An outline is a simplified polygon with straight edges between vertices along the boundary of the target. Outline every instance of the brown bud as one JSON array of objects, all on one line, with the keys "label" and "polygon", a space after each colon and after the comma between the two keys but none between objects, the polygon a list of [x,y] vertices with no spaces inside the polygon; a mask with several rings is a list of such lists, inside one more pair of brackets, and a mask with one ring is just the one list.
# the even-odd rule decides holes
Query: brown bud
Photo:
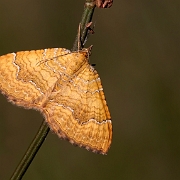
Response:
[{"label": "brown bud", "polygon": [[112,6],[113,2],[113,0],[96,0],[96,6],[100,8],[110,8]]}]

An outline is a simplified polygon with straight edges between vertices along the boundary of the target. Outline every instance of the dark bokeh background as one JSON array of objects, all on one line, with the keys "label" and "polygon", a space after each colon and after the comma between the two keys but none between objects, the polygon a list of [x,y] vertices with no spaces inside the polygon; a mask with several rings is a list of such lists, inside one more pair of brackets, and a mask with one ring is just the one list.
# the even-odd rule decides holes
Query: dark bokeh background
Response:
[{"label": "dark bokeh background", "polygon": [[[73,146],[69,143],[60,139],[54,134],[50,133],[24,177],[24,180],[38,180],[61,179],[65,180],[80,179],[90,180],[94,179],[101,180],[106,179],[121,180],[180,180],[180,174],[180,53],[180,0],[128,0],[116,0],[111,9],[96,9],[94,19],[95,25],[95,33],[88,41],[87,46],[94,44],[93,52],[91,58],[91,63],[97,63],[96,68],[100,74],[113,121],[113,143],[107,156],[94,154],[83,149]],[[82,12],[84,1],[62,0],[8,0],[4,1],[0,0],[0,55],[11,52],[52,47],[65,47],[71,49]],[[1,95],[0,100],[0,179],[5,180],[9,178],[35,135],[43,119],[39,112],[32,110],[25,110],[8,103],[5,97]]]}]

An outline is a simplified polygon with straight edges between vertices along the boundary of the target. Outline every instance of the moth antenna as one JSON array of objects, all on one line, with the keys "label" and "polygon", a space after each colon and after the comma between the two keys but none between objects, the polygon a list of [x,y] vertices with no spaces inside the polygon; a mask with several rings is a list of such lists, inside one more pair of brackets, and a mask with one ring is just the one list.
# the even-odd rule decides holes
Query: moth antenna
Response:
[{"label": "moth antenna", "polygon": [[78,53],[81,47],[81,23],[79,23],[78,34]]}]

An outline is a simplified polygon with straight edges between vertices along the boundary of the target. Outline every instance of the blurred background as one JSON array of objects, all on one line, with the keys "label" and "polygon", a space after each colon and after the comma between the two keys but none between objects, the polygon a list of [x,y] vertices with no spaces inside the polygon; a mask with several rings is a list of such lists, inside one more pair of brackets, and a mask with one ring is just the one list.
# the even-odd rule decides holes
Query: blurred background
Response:
[{"label": "blurred background", "polygon": [[[180,0],[136,0],[124,0],[116,1],[110,9],[96,9],[93,21],[95,25],[95,34],[90,37],[86,46],[94,45],[90,62],[96,64],[96,68],[100,75],[111,114],[113,123],[113,142],[107,156],[99,155],[71,145],[70,143],[59,139],[52,131],[48,134],[47,138],[24,177],[23,180],[38,180],[61,179],[65,180],[80,179],[90,180],[94,179],[101,180],[106,179],[121,180],[180,180],[180,174],[180,53]],[[71,49],[74,41],[84,5],[84,0],[73,1],[69,0],[8,0],[4,1],[0,0],[0,55],[23,50],[41,49],[53,47],[63,47]],[[17,107],[8,102],[4,96],[0,94],[0,179],[5,180],[9,179],[36,133],[43,119],[42,115],[38,112]]]}]

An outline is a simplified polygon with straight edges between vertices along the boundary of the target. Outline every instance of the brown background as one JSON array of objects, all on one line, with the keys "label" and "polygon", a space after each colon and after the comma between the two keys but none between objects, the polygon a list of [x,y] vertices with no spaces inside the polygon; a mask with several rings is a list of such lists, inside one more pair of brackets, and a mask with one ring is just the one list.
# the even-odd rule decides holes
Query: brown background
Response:
[{"label": "brown background", "polygon": [[[94,179],[101,180],[106,179],[121,180],[176,180],[180,179],[180,69],[180,21],[179,0],[128,0],[116,0],[111,9],[96,9],[94,18],[95,26],[95,33],[89,40],[87,46],[94,44],[93,52],[91,58],[91,63],[96,63],[96,68],[100,74],[113,121],[113,143],[107,156],[97,155],[80,148],[74,147],[69,143],[60,139],[54,134],[50,133],[24,177],[24,180],[38,180],[61,179],[65,180],[80,179],[90,180]],[[84,1],[62,0],[0,0],[0,55],[11,52],[52,47],[65,47],[71,49],[82,12]],[[25,110],[8,103],[5,97],[1,95],[0,100],[0,179],[5,180],[9,178],[35,135],[43,119],[39,112],[32,110]]]}]

